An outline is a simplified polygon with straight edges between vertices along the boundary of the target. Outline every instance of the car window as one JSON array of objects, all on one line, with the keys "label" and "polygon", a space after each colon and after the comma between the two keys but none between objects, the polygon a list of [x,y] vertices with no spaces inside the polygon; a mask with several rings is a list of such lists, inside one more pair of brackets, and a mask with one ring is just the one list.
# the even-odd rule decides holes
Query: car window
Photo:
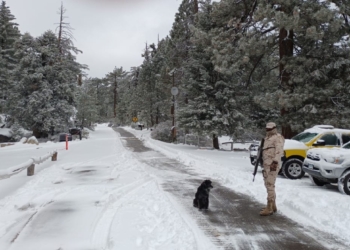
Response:
[{"label": "car window", "polygon": [[326,134],[322,136],[321,135],[320,140],[324,140],[325,141],[325,145],[333,145],[331,146],[339,145],[339,141],[338,137],[334,134]]},{"label": "car window", "polygon": [[350,142],[344,145],[343,144],[343,148],[348,149],[350,149]]},{"label": "car window", "polygon": [[342,136],[342,140],[343,144],[348,143],[350,140],[350,134],[343,134]]},{"label": "car window", "polygon": [[293,140],[299,141],[302,142],[307,142],[314,138],[314,137],[318,135],[318,133],[303,132],[291,138]]}]

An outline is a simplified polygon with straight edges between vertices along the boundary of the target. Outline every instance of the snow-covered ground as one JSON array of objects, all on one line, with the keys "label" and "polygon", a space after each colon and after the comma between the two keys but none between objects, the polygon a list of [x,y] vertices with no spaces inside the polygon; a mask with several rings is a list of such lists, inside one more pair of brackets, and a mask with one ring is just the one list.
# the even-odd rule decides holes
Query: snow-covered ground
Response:
[{"label": "snow-covered ground", "polygon": [[[69,150],[65,150],[65,143],[42,143],[38,145],[17,145],[0,148],[0,171],[22,163],[32,157],[38,157],[54,150],[58,150],[58,162],[53,162],[49,160],[37,166],[35,176],[27,177],[25,171],[6,179],[0,179],[0,249],[23,250],[62,249],[217,249],[198,227],[191,217],[183,213],[183,209],[160,187],[158,180],[148,171],[149,167],[133,157],[133,153],[124,148],[118,134],[106,125],[98,125],[95,131],[89,133],[91,138],[69,142]],[[307,177],[300,180],[289,180],[279,177],[277,181],[277,203],[279,212],[307,226],[312,226],[338,237],[349,244],[350,234],[348,228],[350,217],[347,213],[350,207],[350,197],[340,194],[336,187],[317,187],[312,185]],[[203,175],[211,177],[213,181],[239,192],[249,195],[262,203],[266,202],[266,194],[260,170],[252,183],[252,169],[248,152],[237,152],[199,149],[194,146],[169,144],[150,139],[150,131],[146,130],[142,131],[124,128],[144,141],[145,145],[183,163]],[[225,142],[228,138],[223,138],[221,142]],[[243,147],[235,144],[234,148]]]}]

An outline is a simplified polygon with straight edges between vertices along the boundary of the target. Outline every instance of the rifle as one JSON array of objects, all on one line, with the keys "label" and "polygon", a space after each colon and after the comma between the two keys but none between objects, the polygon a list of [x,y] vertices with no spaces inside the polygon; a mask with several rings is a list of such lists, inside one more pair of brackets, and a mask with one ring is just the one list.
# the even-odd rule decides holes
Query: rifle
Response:
[{"label": "rifle", "polygon": [[263,164],[262,159],[262,155],[264,144],[264,137],[261,141],[259,149],[257,154],[257,158],[254,166],[253,178],[253,182],[254,182],[256,173],[257,173],[257,168],[258,170],[259,163]]}]

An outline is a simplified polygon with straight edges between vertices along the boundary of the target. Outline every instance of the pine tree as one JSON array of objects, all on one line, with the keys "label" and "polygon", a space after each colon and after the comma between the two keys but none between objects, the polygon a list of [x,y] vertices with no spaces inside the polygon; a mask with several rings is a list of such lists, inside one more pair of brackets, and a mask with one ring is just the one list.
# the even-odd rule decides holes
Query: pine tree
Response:
[{"label": "pine tree", "polygon": [[144,60],[141,66],[132,68],[127,77],[124,78],[125,81],[120,85],[120,104],[123,106],[119,109],[123,118],[119,117],[118,119],[127,120],[131,121],[132,117],[138,117],[139,121],[146,123],[149,127],[167,119],[170,113],[171,97],[170,90],[171,86],[170,77],[168,74],[167,54],[168,51],[169,37],[158,42],[158,47],[154,44],[146,45],[146,47],[143,54]]},{"label": "pine tree", "polygon": [[[338,2],[338,7],[328,2],[294,0],[286,2],[281,1],[276,9],[268,5],[262,6],[256,14],[256,19],[260,22],[271,22],[271,26],[276,29],[265,37],[259,36],[263,40],[271,39],[279,42],[278,49],[280,53],[278,65],[279,69],[278,77],[270,80],[275,86],[260,102],[265,108],[278,107],[281,111],[279,120],[284,129],[283,133],[287,139],[292,135],[294,131],[299,131],[306,127],[321,123],[331,124],[337,126],[345,126],[349,124],[349,120],[344,118],[349,111],[341,107],[344,95],[348,95],[349,57],[349,48],[348,43],[345,39],[349,34],[349,27],[347,23],[347,14],[344,2]],[[334,101],[338,99],[340,102]]]},{"label": "pine tree", "polygon": [[113,98],[113,118],[115,118],[117,117],[117,113],[118,95],[118,85],[121,79],[125,77],[126,73],[121,66],[121,68],[119,68],[115,67],[113,71],[107,74],[105,78],[108,83],[108,84],[110,87]]},{"label": "pine tree", "polygon": [[98,88],[93,84],[96,83],[96,79],[93,80],[91,79],[88,80],[83,82],[83,83],[79,89],[77,98],[76,107],[77,111],[76,118],[83,128],[84,127],[91,126],[91,124],[97,122],[98,120],[98,109],[99,109],[97,97],[97,94]]},{"label": "pine tree", "polygon": [[214,56],[211,58],[216,70],[231,78],[232,86],[241,87],[242,93],[234,98],[241,106],[245,106],[253,123],[260,127],[268,120],[272,119],[282,126],[282,133],[288,139],[296,132],[316,124],[325,123],[337,126],[344,126],[350,122],[340,114],[347,114],[348,109],[344,108],[346,104],[348,89],[348,77],[349,47],[346,38],[349,34],[348,10],[342,1],[335,1],[331,4],[327,1],[303,1],[299,0],[266,2],[224,0],[214,4],[213,19],[216,26],[212,30],[212,47]]},{"label": "pine tree", "polygon": [[75,61],[75,57],[68,53],[63,58],[58,47],[58,40],[55,34],[51,31],[47,31],[41,36],[35,39],[28,34],[26,34],[16,43],[17,49],[16,55],[20,58],[20,62],[14,71],[16,83],[13,87],[14,90],[10,97],[12,105],[11,114],[17,120],[27,129],[31,129],[36,137],[41,137],[46,136],[54,127],[56,131],[64,131],[71,123],[70,119],[73,115],[77,88],[76,77],[81,72],[82,66]]},{"label": "pine tree", "polygon": [[194,24],[194,19],[195,11],[197,11],[198,2],[189,0],[183,0],[179,7],[178,11],[175,15],[175,18],[170,34],[172,50],[171,57],[171,63],[170,68],[180,68],[188,56],[188,52],[190,48],[191,44],[190,43],[190,39],[192,35],[190,28],[190,26]]},{"label": "pine tree", "polygon": [[213,23],[213,27],[210,33],[212,42],[210,48],[213,55],[211,59],[215,66],[215,70],[224,75],[228,81],[228,85],[233,94],[232,97],[239,109],[241,114],[246,118],[243,124],[244,131],[235,131],[236,137],[243,136],[251,130],[256,130],[257,127],[265,126],[265,123],[273,117],[278,110],[270,109],[266,111],[254,102],[254,97],[259,93],[265,93],[267,90],[263,88],[261,84],[266,76],[274,72],[273,68],[265,55],[269,53],[268,50],[272,44],[265,40],[259,38],[258,34],[268,32],[269,27],[265,27],[264,25],[256,26],[253,15],[257,8],[257,1],[253,0],[242,1],[238,2],[233,0],[223,0],[215,4],[214,2],[212,15]]},{"label": "pine tree", "polygon": [[20,37],[20,33],[17,26],[19,25],[14,22],[15,19],[5,1],[2,1],[0,7],[0,112],[4,112],[4,104],[7,98],[8,92],[13,80],[12,77],[12,71],[14,68],[17,60],[14,55],[15,51],[14,46],[15,41]]},{"label": "pine tree", "polygon": [[239,134],[243,128],[245,119],[239,108],[236,98],[237,94],[235,90],[227,77],[215,70],[211,60],[213,54],[210,48],[212,44],[211,30],[214,25],[212,18],[212,6],[210,1],[204,1],[202,5],[197,17],[197,24],[192,28],[193,36],[191,40],[193,45],[190,50],[189,55],[189,59],[185,65],[185,76],[183,81],[186,93],[188,94],[188,104],[181,108],[179,120],[181,125],[199,134],[212,134],[214,141],[214,147],[218,148],[217,136],[226,135],[234,136]]},{"label": "pine tree", "polygon": [[131,122],[133,117],[137,117],[138,115],[138,111],[142,109],[140,100],[139,99],[141,95],[139,86],[139,82],[140,68],[138,67],[133,67],[129,73],[128,75],[126,86],[123,88],[125,89],[121,94],[121,102],[123,102],[126,109],[126,111],[128,119],[127,121]]}]

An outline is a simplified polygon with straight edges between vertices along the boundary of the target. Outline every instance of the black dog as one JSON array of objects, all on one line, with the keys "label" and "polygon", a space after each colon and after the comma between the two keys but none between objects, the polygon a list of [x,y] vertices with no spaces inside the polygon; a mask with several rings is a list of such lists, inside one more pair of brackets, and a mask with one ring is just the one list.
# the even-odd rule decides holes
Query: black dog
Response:
[{"label": "black dog", "polygon": [[213,188],[212,183],[210,180],[204,180],[200,186],[199,186],[195,195],[195,199],[193,201],[193,206],[198,208],[201,209],[208,209],[209,203],[209,193],[211,188]]}]

